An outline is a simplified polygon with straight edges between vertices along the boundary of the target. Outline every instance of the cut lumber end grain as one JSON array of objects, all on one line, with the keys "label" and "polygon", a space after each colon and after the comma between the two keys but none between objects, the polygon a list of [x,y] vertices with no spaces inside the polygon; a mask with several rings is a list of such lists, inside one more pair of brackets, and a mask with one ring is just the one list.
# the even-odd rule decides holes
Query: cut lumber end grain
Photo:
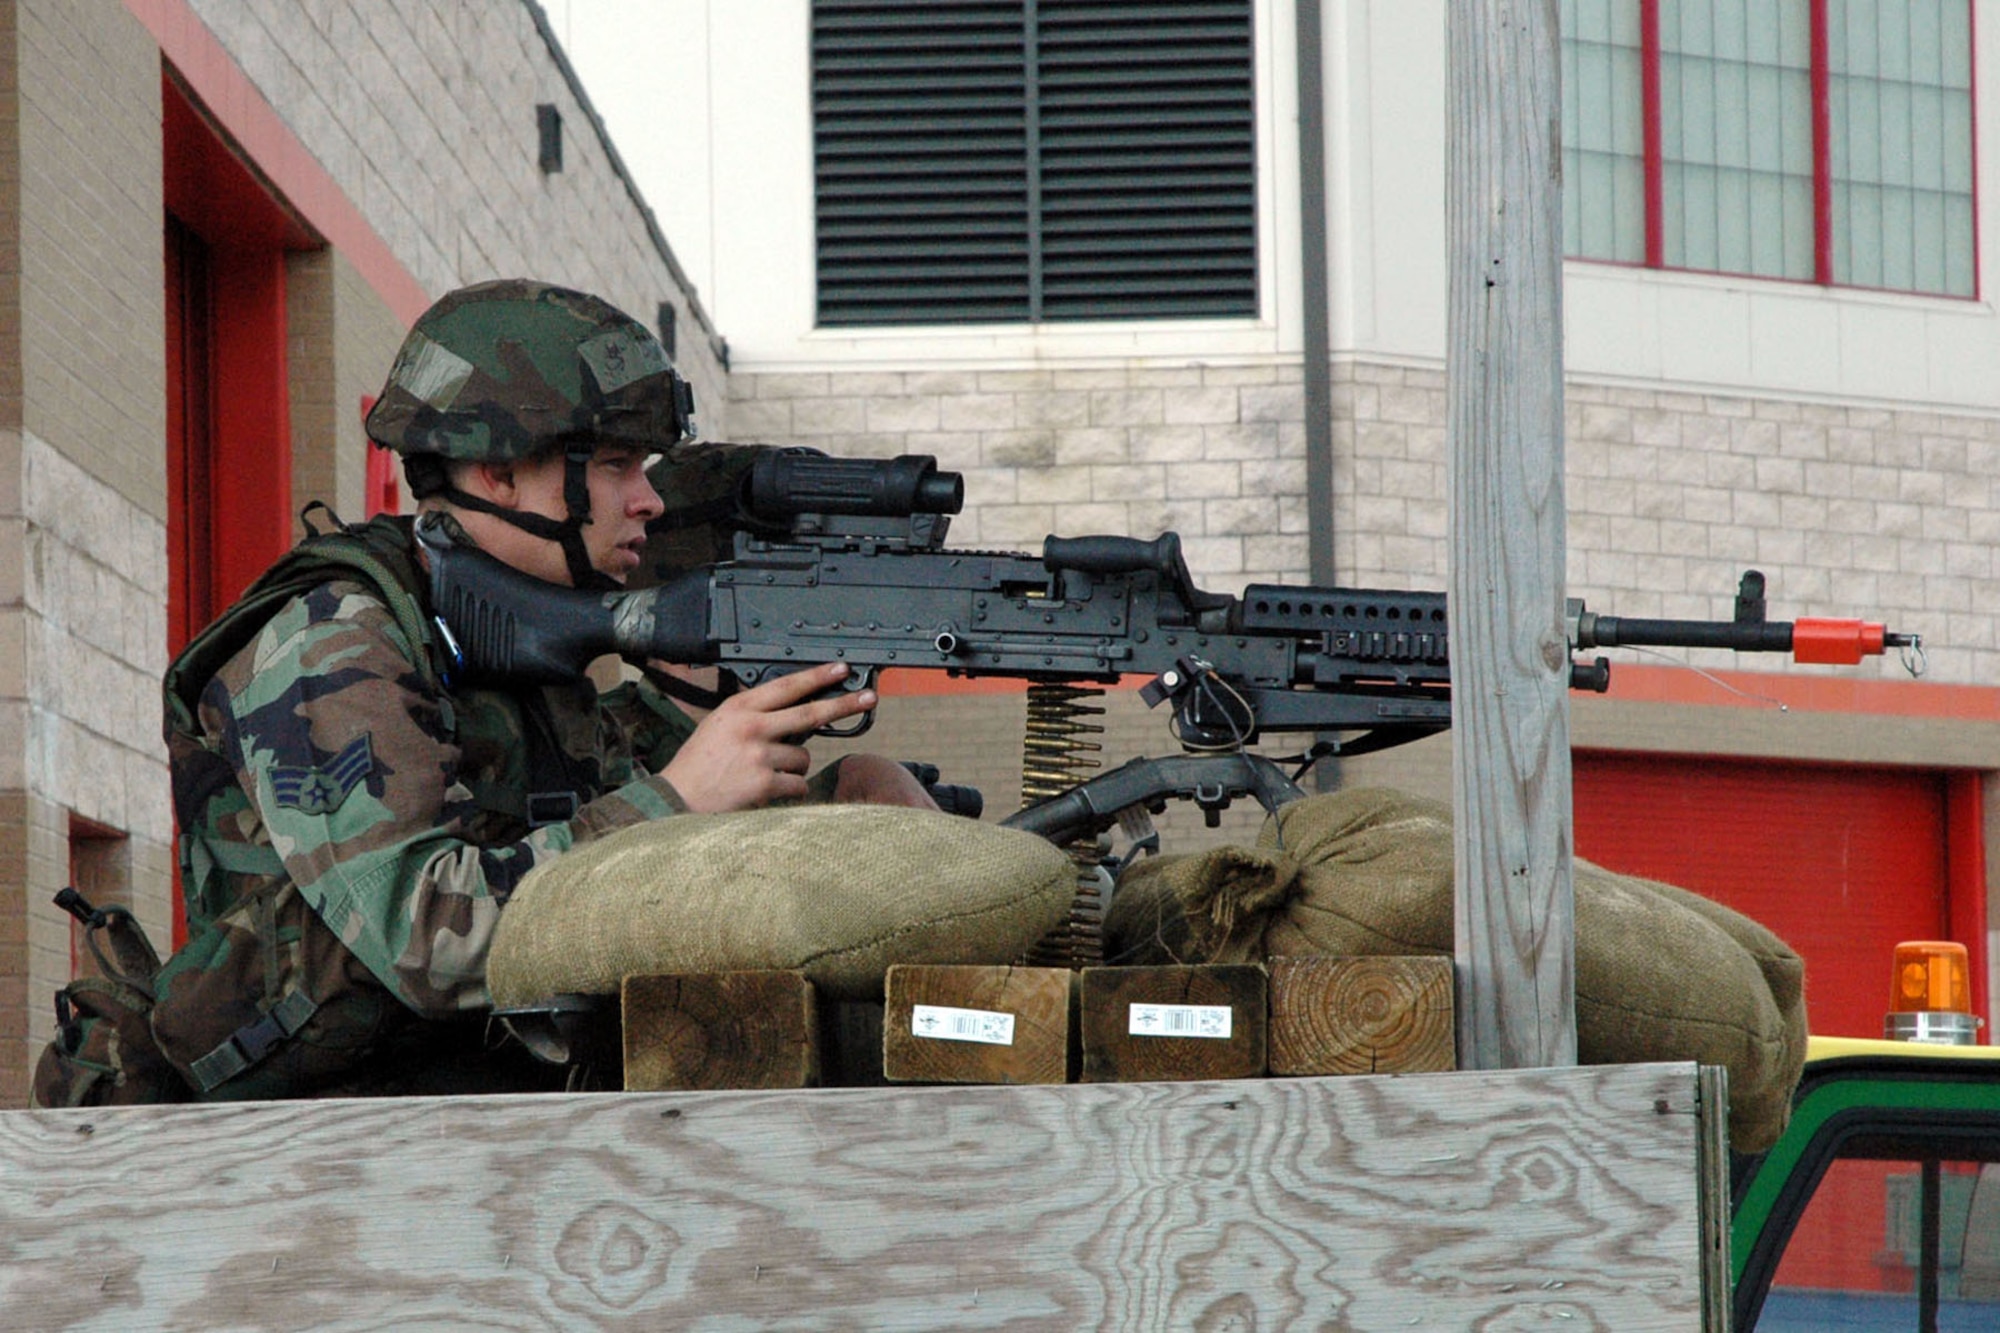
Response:
[{"label": "cut lumber end grain", "polygon": [[1449,958],[1417,956],[1301,956],[1270,959],[1270,1073],[1283,1076],[1450,1071],[1456,1067],[1453,964]]},{"label": "cut lumber end grain", "polygon": [[621,987],[625,1090],[640,1091],[802,1088],[816,1085],[819,1071],[819,1037],[815,988],[801,971],[745,971],[725,973],[626,976]]},{"label": "cut lumber end grain", "polygon": [[891,1082],[1018,1084],[1059,1084],[1068,1081],[1072,1060],[1071,975],[1067,968],[985,965],[895,965],[888,968],[882,1050],[884,1076]]},{"label": "cut lumber end grain", "polygon": [[1265,1073],[1267,1052],[1267,984],[1264,969],[1256,964],[1086,968],[1081,972],[1079,1021],[1082,1049],[1082,1082],[1116,1082],[1260,1077]]}]

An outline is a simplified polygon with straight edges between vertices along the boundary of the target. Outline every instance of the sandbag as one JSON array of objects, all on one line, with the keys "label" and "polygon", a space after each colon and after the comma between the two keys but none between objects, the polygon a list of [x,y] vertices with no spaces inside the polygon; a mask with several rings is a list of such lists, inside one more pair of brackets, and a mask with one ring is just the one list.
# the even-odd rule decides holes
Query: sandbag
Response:
[{"label": "sandbag", "polygon": [[[1121,875],[1105,925],[1107,955],[1119,962],[1240,962],[1287,955],[1452,954],[1454,937],[1454,849],[1449,805],[1383,789],[1356,789],[1305,798],[1282,807],[1261,829],[1257,844],[1138,862]],[[1722,1065],[1730,1070],[1730,1139],[1739,1152],[1769,1147],[1785,1126],[1805,1053],[1803,962],[1777,936],[1744,915],[1674,886],[1612,872],[1579,858],[1574,864],[1576,1011],[1579,1061],[1585,1064],[1680,1060]]]},{"label": "sandbag", "polygon": [[936,812],[868,805],[783,807],[713,815],[678,815],[629,827],[579,846],[526,875],[500,916],[488,962],[488,983],[496,1007],[532,1004],[563,993],[615,993],[626,975],[799,968],[830,998],[881,998],[885,970],[893,963],[999,964],[1014,961],[1065,918],[1075,891],[1075,869],[1066,854],[1035,835]]}]

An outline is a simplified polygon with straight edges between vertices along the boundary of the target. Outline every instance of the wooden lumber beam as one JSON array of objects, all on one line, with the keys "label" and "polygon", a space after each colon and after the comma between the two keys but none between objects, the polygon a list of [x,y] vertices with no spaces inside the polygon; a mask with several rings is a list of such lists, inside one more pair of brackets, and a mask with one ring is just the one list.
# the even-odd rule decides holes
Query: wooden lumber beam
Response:
[{"label": "wooden lumber beam", "polygon": [[1269,1073],[1284,1076],[1439,1072],[1455,1069],[1452,961],[1442,957],[1392,956],[1350,957],[1304,956],[1269,960]]},{"label": "wooden lumber beam", "polygon": [[1563,411],[1561,115],[1558,7],[1552,0],[1456,0],[1447,7],[1449,89],[1447,211],[1450,242],[1447,331],[1448,626],[1451,661],[1459,1060],[1472,1068],[1535,1067],[1575,1063],[1573,850],[1565,597],[1566,528]]},{"label": "wooden lumber beam", "polygon": [[1165,965],[1161,966],[1086,968],[1081,971],[1079,994],[1082,1081],[1089,1082],[1235,1078],[1253,1078],[1265,1074],[1267,1057],[1268,995],[1264,969],[1256,965]]},{"label": "wooden lumber beam", "polygon": [[797,1088],[815,1086],[820,1070],[815,988],[799,971],[741,971],[709,974],[634,975],[625,978],[620,989],[624,1061],[624,1088],[629,1091]]},{"label": "wooden lumber beam", "polygon": [[1066,1082],[1070,1078],[1073,1045],[1071,1015],[1072,972],[1066,968],[971,965],[898,965],[887,969],[882,1071],[889,1082],[1021,1084]]},{"label": "wooden lumber beam", "polygon": [[895,1332],[950,1327],[1095,1329],[1345,1327],[1697,1329],[1702,1307],[1697,1070],[1681,1064],[1405,1076],[1178,1083],[369,1099],[0,1113],[0,1319],[13,1328],[546,1328],[841,1327]]}]

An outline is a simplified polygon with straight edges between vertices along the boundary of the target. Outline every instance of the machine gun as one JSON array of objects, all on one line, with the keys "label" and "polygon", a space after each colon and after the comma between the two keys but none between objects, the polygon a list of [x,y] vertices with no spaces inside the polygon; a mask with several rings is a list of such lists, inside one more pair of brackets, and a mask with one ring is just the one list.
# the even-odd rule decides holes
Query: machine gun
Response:
[{"label": "machine gun", "polygon": [[[593,659],[615,652],[629,661],[719,666],[726,693],[813,665],[840,660],[852,668],[840,689],[864,689],[886,668],[938,669],[963,677],[1002,676],[1050,686],[1142,676],[1148,705],[1170,704],[1171,728],[1187,757],[1140,760],[1067,789],[1005,821],[1061,841],[1106,829],[1122,809],[1186,797],[1213,814],[1238,797],[1253,796],[1269,808],[1300,793],[1294,776],[1245,748],[1269,733],[1304,733],[1320,738],[1303,761],[1382,749],[1447,729],[1451,711],[1445,595],[1441,592],[1256,584],[1237,596],[1201,591],[1192,581],[1177,535],[1047,537],[1040,554],[945,548],[949,518],[963,507],[963,480],[925,456],[848,461],[803,450],[760,453],[742,481],[733,559],[677,574],[648,589],[604,594],[554,589],[475,550],[452,545],[432,522],[417,525],[429,556],[433,603],[462,674],[540,683],[576,679]],[[1768,621],[1761,573],[1744,574],[1734,621],[1637,620],[1591,614],[1572,600],[1568,620],[1572,649],[1646,645],[1792,653],[1798,662],[1852,664],[1892,647],[1919,654],[1920,639],[1856,620]],[[1572,688],[1608,689],[1608,661],[1573,663]],[[824,733],[849,737],[867,730],[872,712],[848,730]]]}]

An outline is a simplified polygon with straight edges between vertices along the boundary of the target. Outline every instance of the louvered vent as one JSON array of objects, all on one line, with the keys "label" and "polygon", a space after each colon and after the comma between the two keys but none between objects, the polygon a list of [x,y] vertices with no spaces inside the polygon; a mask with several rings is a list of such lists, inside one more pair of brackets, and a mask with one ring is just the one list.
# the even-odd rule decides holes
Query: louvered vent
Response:
[{"label": "louvered vent", "polygon": [[815,0],[813,33],[819,320],[822,325],[1240,316],[1257,313],[1250,0],[1012,0]]}]

